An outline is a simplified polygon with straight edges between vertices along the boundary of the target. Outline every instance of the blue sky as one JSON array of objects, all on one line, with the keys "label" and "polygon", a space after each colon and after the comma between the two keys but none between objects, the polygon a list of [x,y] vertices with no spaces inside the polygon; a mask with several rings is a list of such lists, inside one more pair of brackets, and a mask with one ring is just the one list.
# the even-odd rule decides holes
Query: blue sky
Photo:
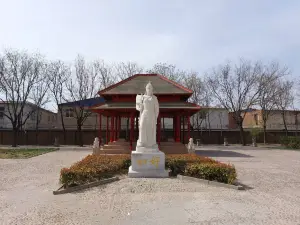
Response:
[{"label": "blue sky", "polygon": [[78,53],[82,54],[88,59],[103,59],[109,62],[134,61],[144,66],[149,67],[157,62],[165,62],[175,64],[180,68],[197,71],[201,74],[214,66],[229,60],[235,61],[240,57],[251,59],[258,59],[266,61],[277,60],[291,68],[294,76],[298,76],[300,69],[299,63],[300,43],[300,1],[271,1],[267,0],[261,1],[256,0],[248,1],[218,0],[205,1],[197,0],[178,1],[178,0],[151,1],[141,0],[101,0],[65,0],[61,1],[55,0],[18,0],[0,0],[1,5],[0,24],[0,48],[9,47],[28,50],[32,52],[38,51],[51,59],[60,59],[72,62]]}]

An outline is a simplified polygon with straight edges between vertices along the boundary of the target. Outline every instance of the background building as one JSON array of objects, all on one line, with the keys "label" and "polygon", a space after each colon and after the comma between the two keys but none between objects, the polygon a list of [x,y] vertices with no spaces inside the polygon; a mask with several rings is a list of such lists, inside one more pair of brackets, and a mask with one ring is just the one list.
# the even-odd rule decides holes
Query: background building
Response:
[{"label": "background building", "polygon": [[[22,121],[26,121],[22,129],[25,130],[30,130],[38,128],[39,129],[45,129],[54,128],[56,124],[56,113],[53,112],[42,108],[28,102],[28,103],[25,104],[23,111]],[[9,115],[8,107],[8,103],[6,102],[0,102],[0,129],[8,129],[8,130],[12,129],[12,125],[10,120],[5,116],[5,114]],[[29,114],[32,114],[28,117],[27,121],[26,119]],[[9,106],[12,107],[12,104]]]},{"label": "background building", "polygon": [[[263,128],[262,114],[262,110],[257,109],[253,109],[246,112],[245,118],[243,122],[243,127],[246,128],[252,128],[253,126]],[[285,129],[284,124],[283,116],[282,115],[282,111],[278,110],[271,110],[267,120],[266,126],[267,130],[281,130]],[[284,113],[285,120],[287,127],[288,130],[298,130],[299,128],[299,123],[300,111],[294,110],[285,110]]]}]

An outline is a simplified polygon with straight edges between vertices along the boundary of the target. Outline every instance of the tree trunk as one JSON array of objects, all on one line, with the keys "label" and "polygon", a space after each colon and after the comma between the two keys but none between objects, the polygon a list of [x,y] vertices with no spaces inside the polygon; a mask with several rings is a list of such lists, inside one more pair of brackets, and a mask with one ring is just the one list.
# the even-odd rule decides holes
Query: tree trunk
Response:
[{"label": "tree trunk", "polygon": [[211,126],[209,112],[207,115],[208,122],[209,132],[209,136],[211,136]]},{"label": "tree trunk", "polygon": [[79,142],[79,146],[82,147],[83,147],[82,132],[82,128],[80,123],[78,123],[77,126],[78,138]]},{"label": "tree trunk", "polygon": [[267,138],[267,134],[266,136],[267,131],[266,130],[266,124],[264,121],[263,130],[264,140],[264,144],[268,143],[267,142],[267,139],[266,141]]},{"label": "tree trunk", "polygon": [[166,139],[165,128],[164,117],[162,118],[163,122],[163,131],[164,141]]},{"label": "tree trunk", "polygon": [[282,112],[282,116],[284,125],[284,129],[285,129],[286,136],[288,136],[288,131],[286,122],[285,118],[285,114],[286,113]]},{"label": "tree trunk", "polygon": [[66,131],[64,122],[63,113],[62,109],[59,109],[61,118],[61,122],[63,130],[63,140],[64,142],[62,143],[66,144]]},{"label": "tree trunk", "polygon": [[128,116],[126,123],[126,141],[129,141],[128,133],[129,129],[129,118]]},{"label": "tree trunk", "polygon": [[241,144],[244,146],[246,145],[245,137],[243,128],[242,123],[240,125],[239,123],[240,135]]},{"label": "tree trunk", "polygon": [[197,138],[200,139],[200,134],[199,121],[198,114],[196,118],[197,134]]},{"label": "tree trunk", "polygon": [[296,113],[295,116],[295,128],[296,130],[295,135],[298,136],[298,113]]},{"label": "tree trunk", "polygon": [[38,119],[39,115],[39,111],[37,114],[37,117],[35,127],[35,134],[36,142],[35,140],[36,144],[37,146],[38,144],[38,137],[39,133],[38,132],[39,118]]},{"label": "tree trunk", "polygon": [[35,138],[36,140],[35,141],[37,146],[38,144],[38,127],[36,127],[35,132]]},{"label": "tree trunk", "polygon": [[13,127],[13,140],[12,147],[17,147],[18,133],[18,129],[15,127]]}]

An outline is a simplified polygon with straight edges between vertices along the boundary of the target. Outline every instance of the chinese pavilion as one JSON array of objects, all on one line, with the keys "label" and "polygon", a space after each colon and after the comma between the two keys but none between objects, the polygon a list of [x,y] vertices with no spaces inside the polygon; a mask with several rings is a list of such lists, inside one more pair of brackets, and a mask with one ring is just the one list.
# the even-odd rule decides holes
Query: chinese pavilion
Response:
[{"label": "chinese pavilion", "polygon": [[[98,92],[98,94],[104,98],[105,102],[98,105],[93,106],[91,110],[98,113],[101,121],[101,117],[102,115],[107,117],[106,123],[106,143],[104,143],[104,149],[106,153],[130,153],[135,147],[135,141],[138,137],[134,137],[134,129],[138,130],[138,123],[139,111],[136,110],[136,95],[144,93],[146,84],[151,80],[154,90],[154,95],[157,96],[159,104],[159,114],[157,124],[157,142],[160,149],[166,153],[183,153],[187,151],[184,145],[190,137],[190,117],[201,109],[198,105],[186,102],[193,93],[191,90],[175,82],[170,80],[163,76],[158,74],[137,74]],[[161,138],[161,120],[165,118],[171,118],[173,121],[173,139],[167,141]],[[130,118],[130,131],[129,140],[119,140],[121,127],[121,122],[122,118]],[[101,135],[102,127],[100,122],[100,128],[99,139],[101,144]]]}]

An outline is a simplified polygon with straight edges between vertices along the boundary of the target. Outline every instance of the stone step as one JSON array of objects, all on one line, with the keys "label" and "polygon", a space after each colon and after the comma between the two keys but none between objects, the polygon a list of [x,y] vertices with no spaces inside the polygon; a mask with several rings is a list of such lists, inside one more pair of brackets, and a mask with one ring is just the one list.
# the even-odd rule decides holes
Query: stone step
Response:
[{"label": "stone step", "polygon": [[160,150],[166,154],[186,154],[189,152],[187,150],[183,149],[175,149],[177,150],[173,149],[162,149]]},{"label": "stone step", "polygon": [[103,149],[106,150],[120,150],[118,149],[122,150],[126,150],[130,148],[130,146],[104,146]]},{"label": "stone step", "polygon": [[[103,154],[130,154],[130,142],[128,142],[123,139],[124,140],[120,139],[117,141],[112,143],[108,143],[108,144],[103,146]],[[179,142],[161,142],[160,145],[160,150],[166,154],[184,154],[188,153],[187,149],[185,145]],[[133,142],[133,148],[134,150],[136,146],[136,142]]]},{"label": "stone step", "polygon": [[100,150],[99,154],[129,154],[131,153],[130,150],[125,150],[115,149],[113,150]]}]

